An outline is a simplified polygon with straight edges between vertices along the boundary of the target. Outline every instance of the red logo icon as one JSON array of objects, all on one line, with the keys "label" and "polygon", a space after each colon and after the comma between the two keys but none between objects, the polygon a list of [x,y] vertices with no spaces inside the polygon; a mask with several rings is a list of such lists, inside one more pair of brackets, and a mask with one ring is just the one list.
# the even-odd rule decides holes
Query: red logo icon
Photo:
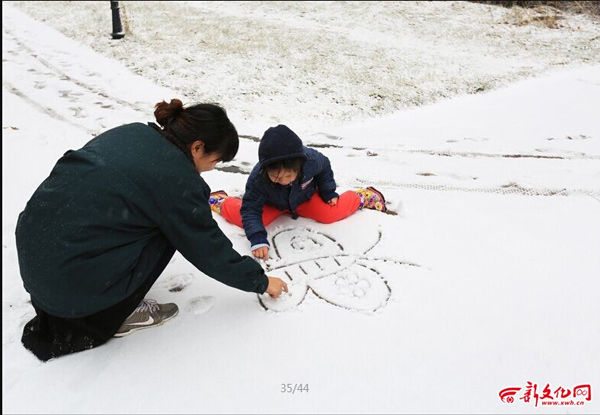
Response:
[{"label": "red logo icon", "polygon": [[506,388],[500,391],[499,395],[502,401],[506,403],[511,403],[515,402],[513,397],[517,392],[521,390],[521,388],[517,387],[509,387],[511,388]]}]

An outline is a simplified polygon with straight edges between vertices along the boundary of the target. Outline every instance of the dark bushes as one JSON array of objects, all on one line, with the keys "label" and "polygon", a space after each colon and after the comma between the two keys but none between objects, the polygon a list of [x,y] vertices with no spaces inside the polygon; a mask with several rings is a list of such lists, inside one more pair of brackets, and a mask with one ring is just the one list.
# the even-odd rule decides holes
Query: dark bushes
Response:
[{"label": "dark bushes", "polygon": [[535,8],[541,6],[548,6],[563,11],[574,13],[582,13],[598,17],[600,17],[600,2],[596,1],[473,1],[471,2],[498,5],[509,8],[516,6],[524,8]]}]

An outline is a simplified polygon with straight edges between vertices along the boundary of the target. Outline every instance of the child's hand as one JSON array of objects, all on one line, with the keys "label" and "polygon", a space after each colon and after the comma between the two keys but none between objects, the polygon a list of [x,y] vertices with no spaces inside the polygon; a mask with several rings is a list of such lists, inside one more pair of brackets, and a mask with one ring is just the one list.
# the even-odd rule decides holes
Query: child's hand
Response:
[{"label": "child's hand", "polygon": [[283,291],[288,292],[288,286],[284,281],[279,278],[275,277],[268,277],[268,286],[266,292],[273,298],[278,298]]},{"label": "child's hand", "polygon": [[338,197],[335,197],[333,198],[327,202],[329,205],[334,206],[336,205],[338,201]]},{"label": "child's hand", "polygon": [[265,246],[256,249],[252,251],[252,254],[257,258],[266,260],[269,258],[268,251],[269,253],[269,248]]}]

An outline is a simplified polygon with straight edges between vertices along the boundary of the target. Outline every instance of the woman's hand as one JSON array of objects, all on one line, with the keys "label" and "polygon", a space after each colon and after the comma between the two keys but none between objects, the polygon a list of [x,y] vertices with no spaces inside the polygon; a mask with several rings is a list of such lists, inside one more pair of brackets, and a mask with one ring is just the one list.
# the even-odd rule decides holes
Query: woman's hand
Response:
[{"label": "woman's hand", "polygon": [[269,248],[266,246],[255,249],[255,250],[252,251],[252,253],[255,257],[260,259],[267,260],[269,256],[268,257]]},{"label": "woman's hand", "polygon": [[330,199],[327,203],[332,206],[335,206],[336,205],[338,201],[338,197],[333,197],[335,198]]},{"label": "woman's hand", "polygon": [[278,298],[283,291],[288,292],[288,286],[284,281],[279,278],[275,277],[268,277],[268,286],[266,292],[273,298]]}]

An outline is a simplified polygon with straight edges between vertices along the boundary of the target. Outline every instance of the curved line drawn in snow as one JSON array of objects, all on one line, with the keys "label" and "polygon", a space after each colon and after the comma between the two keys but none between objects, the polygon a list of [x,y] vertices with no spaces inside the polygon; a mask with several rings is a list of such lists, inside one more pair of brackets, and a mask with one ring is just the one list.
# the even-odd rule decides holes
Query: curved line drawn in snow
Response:
[{"label": "curved line drawn in snow", "polygon": [[391,297],[392,289],[378,270],[358,261],[372,261],[377,260],[418,267],[418,264],[383,258],[374,258],[367,254],[381,241],[382,233],[378,231],[377,239],[370,247],[360,254],[348,253],[339,241],[324,233],[306,228],[288,228],[276,232],[272,238],[272,250],[274,258],[266,268],[268,272],[284,280],[288,285],[289,293],[283,292],[279,298],[273,299],[267,294],[259,294],[258,299],[261,306],[268,311],[283,312],[296,307],[302,303],[310,293],[330,304],[353,311],[374,312],[385,306]]}]

